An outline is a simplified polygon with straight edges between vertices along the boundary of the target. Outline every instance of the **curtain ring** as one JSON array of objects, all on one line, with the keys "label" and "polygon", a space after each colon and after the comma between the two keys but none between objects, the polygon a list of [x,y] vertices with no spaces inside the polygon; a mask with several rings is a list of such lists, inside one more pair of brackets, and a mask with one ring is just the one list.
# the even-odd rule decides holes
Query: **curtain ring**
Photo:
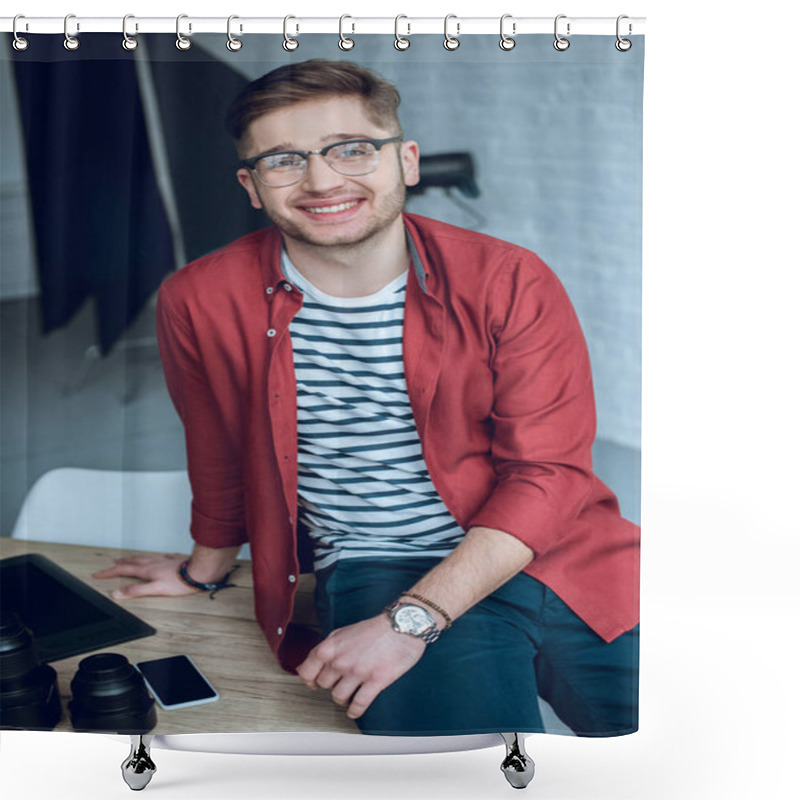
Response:
[{"label": "curtain ring", "polygon": [[[562,52],[568,49],[571,44],[567,38],[560,36],[558,29],[560,19],[567,19],[567,15],[560,14],[555,17],[554,28],[555,41],[554,42],[554,48],[559,51]],[[567,26],[567,35],[570,35],[570,24],[568,21]]]},{"label": "curtain ring", "polygon": [[[228,16],[227,27],[227,34],[228,40],[226,44],[227,49],[232,52],[240,51],[243,46],[242,40],[234,37],[231,32],[231,24],[234,19],[239,19],[239,17],[235,15]],[[240,24],[240,32],[242,31],[242,27]]]},{"label": "curtain ring", "polygon": [[[74,14],[69,14],[65,16],[64,23],[64,40],[63,44],[64,48],[70,51],[76,51],[80,45],[79,40],[75,37],[69,35],[68,28],[69,20],[77,16]],[[76,23],[76,32],[79,31],[79,23]]]},{"label": "curtain ring", "polygon": [[[20,52],[26,50],[29,45],[29,41],[25,38],[18,35],[17,28],[17,23],[19,19],[25,19],[25,15],[18,14],[13,19],[12,29],[13,37],[12,45],[15,50]],[[26,22],[26,32],[28,28],[28,26]]]},{"label": "curtain ring", "polygon": [[[289,37],[287,30],[287,24],[290,19],[295,19],[297,18],[291,15],[287,15],[284,19],[283,32],[284,40],[282,44],[285,51],[295,51],[299,46],[299,41],[295,38]],[[296,29],[299,30],[299,25]]]},{"label": "curtain ring", "polygon": [[[121,45],[127,51],[132,51],[136,49],[138,45],[136,38],[128,36],[127,31],[127,21],[132,18],[135,19],[134,15],[128,14],[124,16],[122,24],[122,31],[123,39]],[[138,32],[138,22],[135,26],[135,28]]]},{"label": "curtain ring", "polygon": [[[179,14],[176,20],[176,46],[178,50],[185,51],[191,47],[191,40],[181,34],[180,27],[181,19],[188,18],[188,14]],[[189,30],[191,33],[191,22],[189,25]]]},{"label": "curtain ring", "polygon": [[[621,15],[617,18],[616,25],[616,36],[617,40],[615,44],[616,49],[621,52],[625,52],[631,49],[632,43],[630,39],[622,38],[620,32],[620,24],[622,19],[629,19],[628,15]],[[628,27],[628,34],[632,34],[632,26],[629,22]]]},{"label": "curtain ring", "polygon": [[457,38],[460,33],[460,22],[456,22],[456,36],[451,36],[448,32],[448,24],[450,19],[457,18],[457,15],[453,14],[449,14],[445,17],[444,26],[444,37],[443,46],[449,51],[455,51],[460,45],[460,40]]},{"label": "curtain ring", "polygon": [[[343,29],[343,24],[345,19],[352,19],[351,15],[345,14],[340,17],[339,22],[339,40],[338,45],[341,50],[346,51],[352,50],[355,44],[353,39],[344,36]],[[352,33],[355,29],[354,23],[352,25]]]},{"label": "curtain ring", "polygon": [[499,45],[502,50],[509,51],[515,47],[516,41],[511,37],[516,34],[516,23],[512,21],[512,36],[505,35],[504,28],[505,19],[513,18],[511,14],[503,14],[500,20],[500,40]]},{"label": "curtain ring", "polygon": [[[407,19],[407,16],[402,14],[395,17],[395,38],[394,47],[399,51],[407,50],[410,46],[410,39],[399,36],[399,23],[400,19]],[[406,23],[408,28],[407,35],[410,35],[410,23]]]}]

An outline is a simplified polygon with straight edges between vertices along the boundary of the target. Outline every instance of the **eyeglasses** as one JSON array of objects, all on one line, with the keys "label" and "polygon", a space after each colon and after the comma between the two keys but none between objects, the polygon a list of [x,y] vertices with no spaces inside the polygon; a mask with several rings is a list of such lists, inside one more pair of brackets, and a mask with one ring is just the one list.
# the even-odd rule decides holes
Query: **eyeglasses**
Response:
[{"label": "eyeglasses", "polygon": [[403,141],[401,136],[380,139],[362,139],[337,142],[317,150],[307,151],[284,151],[261,154],[241,161],[241,165],[253,171],[261,184],[273,188],[286,187],[300,182],[307,172],[309,156],[313,154],[321,155],[332,169],[341,175],[356,176],[368,174],[376,170],[380,160],[380,150],[386,144]]}]

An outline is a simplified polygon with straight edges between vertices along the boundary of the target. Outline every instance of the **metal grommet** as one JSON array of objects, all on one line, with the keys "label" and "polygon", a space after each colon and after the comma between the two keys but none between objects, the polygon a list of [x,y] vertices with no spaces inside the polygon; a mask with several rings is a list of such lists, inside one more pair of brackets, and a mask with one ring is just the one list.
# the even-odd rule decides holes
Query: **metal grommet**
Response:
[{"label": "metal grommet", "polygon": [[457,21],[456,26],[456,36],[451,36],[448,32],[448,24],[450,19],[457,18],[457,15],[453,14],[449,14],[445,17],[444,26],[444,37],[443,46],[449,51],[455,51],[460,45],[460,40],[457,38],[460,33],[460,22]]},{"label": "metal grommet", "polygon": [[[560,14],[555,17],[554,28],[555,41],[554,42],[554,48],[559,51],[562,52],[568,49],[571,44],[567,38],[560,36],[558,29],[560,19],[567,19],[567,15]],[[568,21],[567,26],[567,36],[570,32],[571,25]]]},{"label": "metal grommet", "polygon": [[[188,18],[188,14],[179,14],[176,20],[176,48],[182,51],[188,50],[191,46],[191,40],[181,34],[180,27],[181,19]],[[191,33],[191,22],[189,25],[189,30]]]},{"label": "metal grommet", "polygon": [[267,334],[267,336],[271,338],[275,336],[276,334],[276,330],[271,328],[272,329],[268,329]]},{"label": "metal grommet", "polygon": [[512,18],[512,14],[503,14],[500,20],[500,40],[499,45],[502,50],[509,51],[515,47],[516,41],[511,37],[516,34],[516,23],[512,21],[512,36],[506,35],[504,31],[504,24],[506,19]]},{"label": "metal grommet", "polygon": [[[20,52],[26,50],[29,45],[29,41],[25,38],[18,35],[17,28],[17,23],[19,19],[25,19],[25,15],[18,14],[13,19],[12,29],[13,37],[12,45],[15,50]],[[28,29],[28,23],[25,24],[26,32]]]},{"label": "metal grommet", "polygon": [[[617,18],[616,25],[616,36],[617,40],[615,44],[616,49],[621,52],[626,52],[631,49],[632,43],[630,39],[622,38],[620,32],[620,24],[622,19],[629,19],[628,15],[621,15]],[[631,35],[632,31],[632,26],[629,22],[628,27],[628,35]]]},{"label": "metal grommet", "polygon": [[[65,16],[64,23],[64,40],[63,44],[64,48],[70,51],[76,51],[80,45],[79,40],[75,37],[69,35],[68,28],[68,23],[71,18],[76,18],[76,14],[69,14]],[[76,32],[80,30],[79,23],[76,23]]]},{"label": "metal grommet", "polygon": [[[399,51],[407,50],[410,46],[410,39],[399,36],[399,23],[400,19],[407,19],[407,16],[402,14],[395,17],[395,36],[394,47]],[[410,23],[407,23],[407,35],[411,35],[410,27]]]},{"label": "metal grommet", "polygon": [[[127,35],[127,22],[129,19],[136,18],[131,13],[124,16],[122,24],[122,31],[123,39],[121,45],[127,51],[132,51],[136,49],[138,45],[138,41],[134,38]],[[135,30],[138,30],[138,22],[135,26]]]},{"label": "metal grommet", "polygon": [[[228,40],[226,44],[227,49],[232,52],[238,52],[243,46],[242,40],[234,37],[231,32],[231,24],[234,19],[239,19],[239,17],[235,15],[231,15],[228,19],[227,26],[227,34]],[[240,34],[244,27],[240,25]]]},{"label": "metal grommet", "polygon": [[[283,32],[284,40],[282,44],[284,50],[291,52],[296,50],[299,46],[299,41],[295,38],[289,37],[287,29],[287,24],[290,19],[295,19],[297,18],[291,15],[287,15],[284,19]],[[296,32],[299,32],[299,26],[296,26]]]},{"label": "metal grommet", "polygon": [[[338,45],[341,50],[346,51],[352,50],[355,44],[353,39],[344,36],[343,29],[343,24],[345,19],[353,19],[350,15],[345,14],[340,17],[339,22],[339,40]],[[356,31],[354,23],[352,25],[352,32]]]}]

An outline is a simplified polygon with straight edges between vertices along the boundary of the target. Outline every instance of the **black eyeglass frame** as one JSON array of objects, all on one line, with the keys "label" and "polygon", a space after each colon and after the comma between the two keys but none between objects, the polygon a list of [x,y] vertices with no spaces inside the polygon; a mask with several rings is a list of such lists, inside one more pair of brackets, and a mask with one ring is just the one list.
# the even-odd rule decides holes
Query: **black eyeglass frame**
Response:
[{"label": "black eyeglass frame", "polygon": [[308,157],[313,154],[318,154],[325,158],[328,152],[334,148],[349,144],[356,144],[365,142],[373,145],[379,153],[384,145],[391,143],[405,141],[401,135],[392,137],[380,139],[362,138],[339,141],[330,144],[320,149],[308,151],[291,150],[281,151],[269,151],[250,158],[240,160],[240,166],[245,167],[257,173],[256,166],[259,161],[264,158],[270,156],[298,155],[304,158],[307,170]]}]

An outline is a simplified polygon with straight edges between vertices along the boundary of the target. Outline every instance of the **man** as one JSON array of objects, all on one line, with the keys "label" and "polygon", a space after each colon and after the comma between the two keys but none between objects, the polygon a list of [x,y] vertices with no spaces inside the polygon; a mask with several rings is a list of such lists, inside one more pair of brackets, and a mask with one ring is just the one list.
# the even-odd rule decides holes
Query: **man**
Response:
[{"label": "man", "polygon": [[[145,556],[121,561],[100,576],[126,575],[146,580],[119,591],[118,596],[188,593],[223,586],[241,544],[251,542],[257,618],[279,660],[313,688],[324,687],[366,733],[435,735],[541,729],[537,691],[579,735],[613,735],[636,730],[638,528],[621,518],[615,497],[591,472],[595,420],[589,360],[577,319],[559,281],[535,255],[517,246],[404,212],[405,189],[419,180],[419,145],[404,138],[397,115],[399,96],[391,84],[355,64],[314,60],[279,68],[250,84],[234,103],[227,119],[243,163],[237,175],[251,203],[274,223],[186,266],[164,283],[159,296],[159,335],[167,384],[185,429],[192,494],[192,556]],[[307,530],[314,547],[318,612],[325,639],[298,657],[290,621],[298,570],[297,527]]]}]

